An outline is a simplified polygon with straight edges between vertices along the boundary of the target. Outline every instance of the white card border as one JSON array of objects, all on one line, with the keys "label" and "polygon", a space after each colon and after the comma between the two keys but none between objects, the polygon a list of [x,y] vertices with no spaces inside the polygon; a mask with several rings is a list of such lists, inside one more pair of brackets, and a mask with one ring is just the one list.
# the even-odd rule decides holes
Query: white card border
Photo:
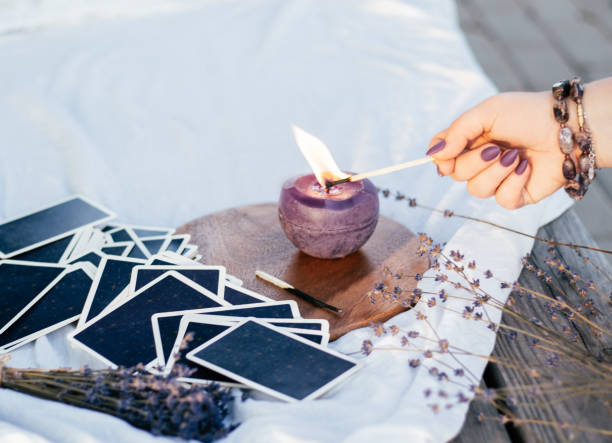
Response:
[{"label": "white card border", "polygon": [[[113,312],[124,304],[136,297],[165,278],[173,277],[195,290],[221,304],[221,308],[225,307],[228,303],[190,280],[182,275],[174,271],[170,271],[165,273],[142,288],[137,293],[133,294],[121,303],[116,306],[107,313],[103,312],[93,318],[82,327],[76,329],[67,336],[70,342],[111,367],[118,368],[117,364],[113,362],[78,340],[75,336],[84,330],[97,322],[97,321]],[[145,368],[153,366],[158,362],[156,357],[151,361],[146,363],[142,362],[145,366]]]},{"label": "white card border", "polygon": [[[187,326],[191,321],[186,318],[190,317],[189,314],[182,317],[180,323],[178,332],[170,354],[170,360],[165,365],[161,365],[163,369],[162,374],[164,376],[168,376],[176,362],[175,356],[179,349],[185,335]],[[247,388],[246,386],[240,383],[225,382],[195,378],[185,377],[180,377],[176,379],[188,383],[205,385],[213,383],[217,384],[223,387],[238,388]],[[206,324],[226,326],[230,328],[235,324],[232,322],[225,322],[214,319]],[[163,358],[163,349],[161,354]],[[161,342],[161,338],[159,338],[160,344]]]},{"label": "white card border", "polygon": [[[234,379],[252,388],[265,393],[276,398],[290,402],[296,402],[314,399],[322,395],[340,383],[361,368],[362,364],[356,360],[331,349],[323,347],[301,337],[285,332],[281,329],[254,318],[248,318],[235,326],[225,331],[187,354],[186,358],[196,363]],[[199,352],[214,343],[220,340],[248,322],[254,322],[278,333],[289,337],[304,344],[349,362],[353,364],[353,367],[314,391],[302,399],[297,399],[260,384],[194,356]]]},{"label": "white card border", "polygon": [[32,215],[36,213],[75,199],[80,199],[99,210],[109,215],[107,216],[89,223],[46,239],[40,242],[30,245],[19,250],[8,253],[0,252],[0,259],[7,259],[47,244],[60,239],[84,229],[88,227],[92,227],[96,225],[112,219],[116,217],[115,213],[100,205],[95,203],[79,194],[76,194],[56,202],[47,206],[41,207],[33,211],[11,218],[1,221],[0,226],[13,221]]},{"label": "white card border", "polygon": [[[150,256],[163,253],[166,249],[166,248],[169,243],[170,239],[171,238],[167,236],[163,236],[159,235],[161,236],[139,237],[139,238],[144,247],[149,251]],[[164,240],[158,251],[154,253],[148,249],[144,242],[149,240]]]},{"label": "white card border", "polygon": [[109,259],[129,262],[143,263],[143,259],[135,259],[126,257],[108,256],[100,251],[96,251],[103,256],[102,257],[96,272],[96,275],[92,284],[78,322],[75,330],[83,329],[94,317],[88,320],[87,319],[96,292],[102,275],[106,266],[106,264]]},{"label": "white card border", "polygon": [[75,265],[69,265],[53,263],[38,262],[15,260],[8,259],[0,261],[0,266],[4,264],[15,265],[62,268],[63,270],[57,276],[35,296],[32,300],[4,325],[0,325],[0,334],[4,332],[45,294],[64,276],[68,268],[69,268]]},{"label": "white card border", "polygon": [[224,293],[226,282],[225,278],[226,270],[224,266],[213,266],[197,265],[197,264],[186,266],[188,265],[145,265],[135,266],[132,270],[130,281],[128,285],[129,290],[132,294],[136,292],[136,281],[137,275],[140,270],[165,270],[166,272],[173,271],[179,272],[185,270],[192,270],[196,271],[201,270],[219,270],[219,280],[216,295],[222,299],[224,299]]},{"label": "white card border", "polygon": [[[63,320],[48,327],[25,336],[4,345],[0,345],[0,349],[6,350],[7,352],[11,352],[22,346],[50,333],[76,321],[81,314],[77,314],[67,319]],[[76,271],[81,270],[93,281],[95,274],[90,267],[89,267],[85,263],[81,264],[76,264],[71,266],[72,269],[68,270],[64,275],[65,276]],[[43,296],[51,290],[51,287]]]}]

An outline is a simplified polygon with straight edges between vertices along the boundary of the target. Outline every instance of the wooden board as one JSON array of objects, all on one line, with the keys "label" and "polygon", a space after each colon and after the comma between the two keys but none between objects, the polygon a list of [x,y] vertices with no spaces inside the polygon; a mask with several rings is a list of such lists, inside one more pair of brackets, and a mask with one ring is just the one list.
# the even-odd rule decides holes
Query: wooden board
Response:
[{"label": "wooden board", "polygon": [[[385,264],[395,271],[411,275],[424,272],[428,264],[428,258],[415,255],[419,239],[402,225],[382,216],[374,234],[361,250],[342,259],[326,260],[313,258],[297,250],[285,236],[279,224],[276,204],[262,204],[232,209],[198,218],[179,228],[177,233],[189,233],[192,237],[191,242],[198,245],[202,263],[224,265],[229,273],[243,280],[245,287],[277,300],[295,299],[304,318],[324,318],[330,322],[330,332],[332,340],[354,329],[369,325],[369,321],[384,321],[406,309],[397,303],[380,301],[372,305],[365,295],[376,283],[384,281],[382,271]],[[255,270],[263,270],[288,282],[311,295],[343,310],[342,315],[318,308],[256,278]],[[405,279],[402,288],[410,292],[417,284],[412,279]]]},{"label": "wooden board", "polygon": [[[541,392],[538,405],[533,405],[533,397],[519,392],[516,396],[516,405],[511,408],[514,414],[522,418],[536,420],[550,420],[575,425],[610,430],[610,412],[603,404],[601,392],[597,397],[588,395],[564,396]],[[592,376],[582,367],[562,359],[558,367],[546,369],[545,359],[547,352],[528,346],[527,341],[522,339],[510,340],[507,335],[499,335],[492,355],[504,361],[519,362],[518,368],[544,368],[545,373],[558,373],[563,381],[569,383],[573,380]],[[581,322],[569,321],[562,316],[553,321],[543,302],[534,302],[527,297],[516,297],[515,309],[519,309],[528,317],[535,317],[551,328],[561,333],[562,325],[577,333],[580,339],[578,345],[596,354],[600,352],[609,360],[612,353],[612,339],[605,335],[596,338]],[[567,278],[561,277],[556,269],[551,268],[546,262],[548,245],[536,242],[532,251],[532,263],[553,277],[551,284],[547,284],[527,270],[523,270],[518,281],[521,285],[552,297],[557,295],[574,307],[584,302]],[[519,426],[517,432],[522,441],[556,442],[563,441],[574,441],[600,443],[609,442],[610,438],[594,432],[582,432],[570,429],[561,429],[549,426],[532,424]],[[538,231],[538,236],[570,241],[580,244],[596,246],[574,211],[581,209],[579,205]],[[604,294],[612,294],[612,283],[591,266],[586,265],[578,255],[570,249],[556,247],[557,255],[566,267],[577,272],[587,281],[593,280]],[[489,364],[487,371],[491,376],[484,378],[488,386],[496,388],[511,387],[545,382],[545,379],[534,380],[518,369],[498,364]],[[612,330],[612,318],[607,300],[591,293],[594,304],[602,313],[597,318],[597,323],[607,331]],[[604,254],[584,251],[594,264],[610,272],[610,266]],[[501,321],[509,326],[525,327],[505,313]],[[562,296],[555,287],[563,289]],[[608,395],[607,401],[611,400],[612,396]]]}]

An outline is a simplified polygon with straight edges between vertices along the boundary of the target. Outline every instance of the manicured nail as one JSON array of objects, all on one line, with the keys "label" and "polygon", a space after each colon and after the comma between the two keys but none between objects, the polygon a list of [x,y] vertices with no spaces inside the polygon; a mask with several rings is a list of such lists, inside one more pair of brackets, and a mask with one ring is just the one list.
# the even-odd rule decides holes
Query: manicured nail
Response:
[{"label": "manicured nail", "polygon": [[446,144],[445,140],[441,140],[430,148],[428,150],[426,153],[427,156],[429,156],[439,152],[444,148]]},{"label": "manicured nail", "polygon": [[527,159],[523,159],[518,165],[515,170],[516,175],[520,175],[525,172],[526,169],[528,164],[528,160]]},{"label": "manicured nail", "polygon": [[491,145],[485,149],[481,152],[481,156],[482,160],[486,161],[490,161],[494,159],[499,155],[501,151],[499,147],[494,145]]},{"label": "manicured nail", "polygon": [[505,152],[503,156],[501,158],[500,162],[502,166],[507,167],[511,165],[516,159],[518,156],[518,149],[512,149],[510,150]]},{"label": "manicured nail", "polygon": [[441,172],[439,166],[436,166],[437,170],[437,174],[441,177],[445,177],[444,176]]}]

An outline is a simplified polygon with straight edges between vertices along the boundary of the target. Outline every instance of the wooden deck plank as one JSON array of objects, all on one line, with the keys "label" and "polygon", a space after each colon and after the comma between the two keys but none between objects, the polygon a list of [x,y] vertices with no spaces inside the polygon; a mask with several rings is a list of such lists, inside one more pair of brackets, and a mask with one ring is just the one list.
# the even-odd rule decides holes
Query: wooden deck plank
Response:
[{"label": "wooden deck plank", "polygon": [[[479,399],[476,399],[471,402],[463,428],[462,432],[456,437],[449,442],[454,443],[465,443],[484,442],[501,443],[512,442],[504,426],[501,422],[487,420],[481,422],[477,419],[479,412],[487,416],[492,417],[496,416],[498,413],[492,404]],[[480,387],[484,389],[485,385],[482,381]]]},{"label": "wooden deck plank", "polygon": [[[512,409],[517,416],[529,419],[543,419],[605,429],[610,429],[610,414],[603,404],[592,397],[585,396],[563,400],[545,395],[540,395],[541,401],[537,405],[533,403],[533,397],[516,393],[516,404]],[[550,327],[561,332],[564,325],[579,334],[581,346],[595,353],[600,352],[610,358],[612,347],[612,340],[608,336],[596,337],[582,323],[570,321],[562,316],[552,321],[550,314],[541,302],[534,302],[525,296],[517,299],[516,307],[529,316],[537,318]],[[553,271],[544,263],[548,254],[546,244],[536,243],[531,257],[537,267],[553,274],[553,285],[548,285],[529,271],[523,271],[519,280],[522,285],[550,296],[559,294],[552,286],[559,285],[564,291],[563,299],[574,305],[583,301],[565,277],[560,277],[558,271]],[[499,335],[493,355],[505,361],[520,362],[520,366],[526,369],[546,367],[546,353],[528,346],[527,341],[523,339],[510,340],[507,336]],[[574,440],[585,442],[603,442],[608,440],[599,434],[563,429],[547,426],[546,425],[521,425],[518,429],[524,441],[556,442]],[[549,238],[568,239],[580,244],[593,244],[592,240],[574,212],[571,210],[540,230],[539,234]],[[605,294],[609,294],[612,289],[612,282],[603,277],[592,267],[587,265],[568,248],[558,248],[557,252],[562,261],[572,269],[576,269],[583,278],[596,281]],[[497,387],[519,386],[531,384],[535,381],[524,372],[494,363],[491,367]],[[590,376],[581,365],[561,361],[558,367],[551,368],[550,373],[562,374],[566,371]],[[607,330],[611,330],[612,317],[608,315],[607,300],[588,294],[594,298],[595,305],[607,315],[598,320]],[[594,263],[610,270],[607,260],[599,254],[587,254]],[[505,314],[502,323],[517,327],[523,325]],[[559,379],[571,381],[573,377],[564,375]]]}]

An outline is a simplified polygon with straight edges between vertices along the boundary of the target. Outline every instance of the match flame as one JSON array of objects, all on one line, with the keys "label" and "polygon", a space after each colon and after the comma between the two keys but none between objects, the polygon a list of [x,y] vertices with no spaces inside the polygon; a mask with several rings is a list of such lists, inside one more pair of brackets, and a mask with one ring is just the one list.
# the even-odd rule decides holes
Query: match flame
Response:
[{"label": "match flame", "polygon": [[340,170],[328,149],[321,140],[298,127],[293,125],[294,136],[299,147],[303,155],[311,167],[320,185],[325,186],[326,181],[333,181],[349,177],[350,176]]}]

